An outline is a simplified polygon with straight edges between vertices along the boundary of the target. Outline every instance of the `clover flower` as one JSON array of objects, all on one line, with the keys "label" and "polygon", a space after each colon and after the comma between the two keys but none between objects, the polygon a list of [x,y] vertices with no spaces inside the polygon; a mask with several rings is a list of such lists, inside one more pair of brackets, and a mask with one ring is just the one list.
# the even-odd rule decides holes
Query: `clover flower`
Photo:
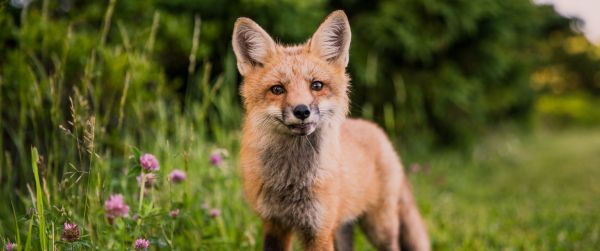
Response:
[{"label": "clover flower", "polygon": [[69,242],[73,242],[79,239],[80,237],[80,232],[77,225],[78,224],[65,222],[63,227],[63,231],[61,237],[62,240]]},{"label": "clover flower", "polygon": [[220,216],[221,214],[220,210],[216,208],[214,208],[210,210],[210,216],[214,218],[216,218]]},{"label": "clover flower", "polygon": [[170,210],[169,215],[173,218],[177,218],[180,213],[180,209],[176,209],[171,211]]},{"label": "clover flower", "polygon": [[10,240],[6,245],[5,247],[6,251],[12,251],[16,249],[17,245],[15,243],[11,243]]},{"label": "clover flower", "polygon": [[148,240],[141,238],[139,238],[135,240],[134,247],[137,250],[144,250],[148,249],[150,244]]},{"label": "clover flower", "polygon": [[416,173],[420,171],[421,171],[421,165],[417,163],[412,163],[410,166],[410,172],[412,173]]},{"label": "clover flower", "polygon": [[169,175],[169,180],[174,183],[180,183],[184,181],[187,177],[186,173],[184,171],[176,169],[177,170],[173,170]]},{"label": "clover flower", "polygon": [[106,199],[105,206],[105,212],[108,219],[112,222],[112,220],[118,217],[123,217],[128,215],[129,210],[129,206],[125,203],[122,195],[121,194],[117,194],[115,195],[111,195],[107,201]]},{"label": "clover flower", "polygon": [[140,160],[140,165],[141,165],[144,171],[151,172],[155,171],[159,169],[159,165],[158,161],[154,155],[147,153],[141,156],[139,162]]},{"label": "clover flower", "polygon": [[221,166],[224,161],[224,159],[223,154],[221,150],[217,149],[218,150],[213,151],[210,156],[210,162],[213,166],[217,167]]}]

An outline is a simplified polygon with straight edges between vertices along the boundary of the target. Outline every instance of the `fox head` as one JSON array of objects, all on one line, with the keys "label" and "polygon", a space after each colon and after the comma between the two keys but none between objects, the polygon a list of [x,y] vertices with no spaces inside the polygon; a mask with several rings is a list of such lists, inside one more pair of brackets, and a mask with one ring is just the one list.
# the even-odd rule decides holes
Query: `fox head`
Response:
[{"label": "fox head", "polygon": [[246,115],[246,123],[251,123],[253,127],[281,134],[306,136],[321,128],[338,125],[346,115],[349,107],[348,90],[349,78],[346,74],[346,67],[348,63],[351,34],[349,23],[344,12],[337,10],[327,17],[308,41],[301,45],[287,46],[276,43],[258,24],[247,18],[239,18],[235,24],[232,38],[233,48],[236,56],[238,69],[243,78],[241,89]]}]

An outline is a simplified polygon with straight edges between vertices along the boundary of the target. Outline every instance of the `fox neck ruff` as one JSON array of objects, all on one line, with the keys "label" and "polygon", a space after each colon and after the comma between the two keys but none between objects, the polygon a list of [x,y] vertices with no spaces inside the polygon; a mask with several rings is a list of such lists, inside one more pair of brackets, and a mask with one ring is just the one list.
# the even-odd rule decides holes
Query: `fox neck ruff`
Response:
[{"label": "fox neck ruff", "polygon": [[304,238],[309,239],[314,235],[319,226],[321,206],[315,197],[313,188],[318,176],[321,144],[322,140],[322,130],[318,129],[313,133],[306,136],[295,136],[283,135],[271,138],[271,142],[259,152],[262,168],[263,183],[259,192],[259,213],[265,218],[294,229],[300,233]]}]

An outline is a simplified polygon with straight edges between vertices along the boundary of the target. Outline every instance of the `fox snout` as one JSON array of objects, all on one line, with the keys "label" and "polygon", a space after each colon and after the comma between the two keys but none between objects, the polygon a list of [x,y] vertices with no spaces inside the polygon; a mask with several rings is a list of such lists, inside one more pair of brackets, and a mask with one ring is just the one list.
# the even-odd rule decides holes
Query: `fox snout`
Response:
[{"label": "fox snout", "polygon": [[303,120],[309,117],[311,113],[309,107],[303,104],[302,104],[294,107],[293,112],[294,116],[299,119],[302,120]]},{"label": "fox snout", "polygon": [[282,113],[283,115],[283,124],[288,128],[290,133],[294,135],[298,135],[303,136],[308,135],[312,133],[316,130],[320,117],[319,116],[319,110],[317,105],[298,104],[294,106],[287,106]]}]

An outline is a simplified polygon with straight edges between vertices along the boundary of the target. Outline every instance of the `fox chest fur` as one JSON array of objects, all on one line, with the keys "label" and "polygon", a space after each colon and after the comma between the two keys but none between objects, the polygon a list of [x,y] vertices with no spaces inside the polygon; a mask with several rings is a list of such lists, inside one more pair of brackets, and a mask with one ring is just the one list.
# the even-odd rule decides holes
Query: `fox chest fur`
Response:
[{"label": "fox chest fur", "polygon": [[318,131],[308,136],[302,137],[287,136],[279,137],[260,151],[259,156],[262,166],[263,183],[259,191],[258,210],[263,217],[297,230],[309,236],[315,233],[319,225],[320,205],[315,197],[313,188],[318,176],[319,166],[319,155],[320,137]]}]

